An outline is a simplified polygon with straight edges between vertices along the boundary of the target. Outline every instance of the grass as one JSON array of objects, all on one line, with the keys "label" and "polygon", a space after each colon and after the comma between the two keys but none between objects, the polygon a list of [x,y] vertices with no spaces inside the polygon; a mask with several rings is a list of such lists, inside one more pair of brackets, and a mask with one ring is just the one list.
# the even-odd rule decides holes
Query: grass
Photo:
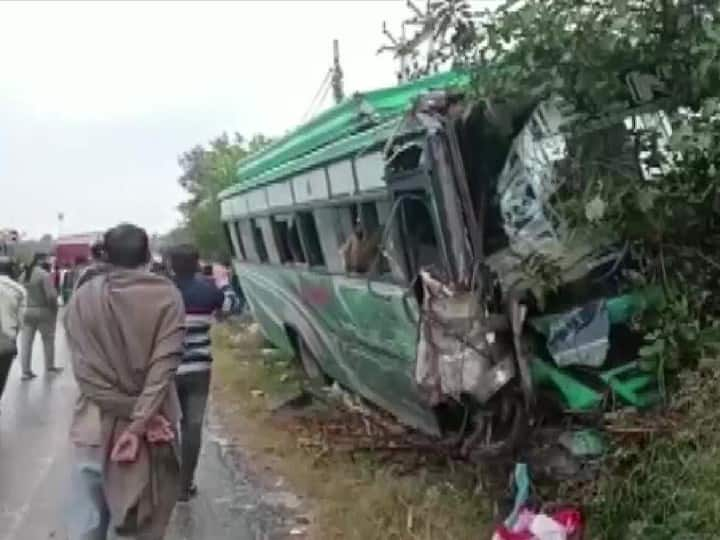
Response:
[{"label": "grass", "polygon": [[[371,453],[343,453],[309,449],[298,442],[298,433],[275,420],[270,412],[273,403],[300,388],[300,378],[291,360],[263,353],[258,341],[230,344],[226,330],[220,332],[216,353],[215,399],[220,403],[225,423],[241,435],[242,445],[256,460],[286,478],[296,493],[311,501],[314,527],[309,537],[320,540],[340,539],[357,540],[388,539],[437,540],[490,538],[491,522],[488,498],[475,489],[474,475],[465,468],[424,466],[409,474],[400,474],[395,463],[386,463]],[[720,372],[688,373],[683,378],[668,410],[657,417],[639,417],[647,425],[662,422],[665,429],[655,433],[625,434],[613,444],[604,471],[582,506],[588,519],[588,540],[705,540],[720,538],[720,498],[717,487],[720,474]],[[567,493],[566,500],[577,494]]]},{"label": "grass", "polygon": [[397,463],[381,461],[378,456],[365,452],[335,452],[324,449],[309,449],[299,443],[298,434],[276,421],[270,411],[278,400],[295,392],[300,386],[300,377],[291,360],[263,354],[259,340],[253,338],[233,342],[227,329],[220,328],[215,338],[214,398],[221,420],[232,433],[236,433],[251,462],[258,463],[287,479],[295,492],[310,501],[313,518],[311,538],[319,540],[466,540],[472,538],[489,538],[491,533],[488,498],[477,492],[472,471],[447,467],[420,467],[409,473],[400,473]]},{"label": "grass", "polygon": [[685,378],[668,414],[672,419],[672,431],[635,443],[618,446],[598,487],[597,494],[588,506],[592,539],[605,540],[640,539],[663,540],[708,540],[720,537],[720,497],[718,493],[718,480],[720,476],[720,416],[717,411],[720,400],[720,378],[717,373],[708,374],[688,373]]}]

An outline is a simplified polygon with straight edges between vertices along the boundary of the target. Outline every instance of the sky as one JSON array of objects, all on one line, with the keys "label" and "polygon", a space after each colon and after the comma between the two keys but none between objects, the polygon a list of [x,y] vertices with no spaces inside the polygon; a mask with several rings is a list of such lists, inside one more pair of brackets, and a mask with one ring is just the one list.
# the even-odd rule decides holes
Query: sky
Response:
[{"label": "sky", "polygon": [[[181,219],[175,208],[185,197],[177,182],[180,172],[176,158],[184,151],[223,132],[277,136],[301,122],[332,61],[332,39],[339,38],[346,93],[395,84],[396,61],[390,56],[376,54],[384,39],[380,32],[383,21],[396,30],[408,13],[403,0],[248,1],[235,2],[130,2],[0,2],[0,228],[13,227],[33,237],[101,230],[123,221],[135,222],[152,232],[165,233]],[[57,217],[61,211],[65,217],[61,225]]]}]

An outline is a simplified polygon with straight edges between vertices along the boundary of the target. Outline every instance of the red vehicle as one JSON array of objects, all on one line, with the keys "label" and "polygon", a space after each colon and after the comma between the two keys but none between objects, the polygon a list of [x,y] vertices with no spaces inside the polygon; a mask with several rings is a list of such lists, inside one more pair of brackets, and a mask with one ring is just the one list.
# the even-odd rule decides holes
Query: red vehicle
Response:
[{"label": "red vehicle", "polygon": [[91,254],[91,246],[101,239],[101,233],[86,233],[84,234],[78,234],[59,237],[54,248],[55,264],[56,268],[65,268],[74,266],[76,260],[81,258],[89,261]]}]

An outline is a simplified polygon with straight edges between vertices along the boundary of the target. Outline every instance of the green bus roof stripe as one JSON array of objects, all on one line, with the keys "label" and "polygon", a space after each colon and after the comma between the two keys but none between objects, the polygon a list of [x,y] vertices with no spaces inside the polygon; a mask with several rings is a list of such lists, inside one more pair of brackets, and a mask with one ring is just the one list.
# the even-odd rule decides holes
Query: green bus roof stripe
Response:
[{"label": "green bus roof stripe", "polygon": [[355,155],[361,152],[369,151],[383,144],[391,135],[397,124],[397,119],[393,119],[380,125],[347,137],[342,138],[335,143],[321,148],[315,151],[271,169],[249,181],[237,184],[225,190],[219,195],[222,199],[233,195],[271,184],[277,181],[321,165],[338,160],[349,155]]},{"label": "green bus roof stripe", "polygon": [[324,112],[284,137],[255,154],[239,162],[237,172],[238,182],[220,194],[222,198],[271,183],[306,169],[362,150],[369,145],[378,144],[390,135],[389,121],[404,114],[420,94],[429,90],[468,85],[470,78],[466,72],[451,71],[426,77],[403,85],[356,94],[340,104]]}]

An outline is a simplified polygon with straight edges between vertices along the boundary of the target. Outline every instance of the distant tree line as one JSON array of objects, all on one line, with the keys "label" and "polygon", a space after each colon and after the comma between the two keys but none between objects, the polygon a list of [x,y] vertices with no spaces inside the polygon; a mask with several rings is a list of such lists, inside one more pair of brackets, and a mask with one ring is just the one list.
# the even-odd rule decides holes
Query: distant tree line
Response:
[{"label": "distant tree line", "polygon": [[218,196],[221,191],[238,181],[236,170],[239,161],[269,143],[270,139],[262,135],[256,135],[248,140],[237,132],[231,137],[224,133],[205,146],[198,145],[183,153],[178,160],[182,173],[178,181],[190,197],[178,206],[182,217],[181,225],[169,233],[157,239],[157,245],[161,251],[164,246],[183,241],[192,241],[199,247],[202,257],[217,260],[228,260],[230,255],[223,231],[220,216],[220,202]]}]

